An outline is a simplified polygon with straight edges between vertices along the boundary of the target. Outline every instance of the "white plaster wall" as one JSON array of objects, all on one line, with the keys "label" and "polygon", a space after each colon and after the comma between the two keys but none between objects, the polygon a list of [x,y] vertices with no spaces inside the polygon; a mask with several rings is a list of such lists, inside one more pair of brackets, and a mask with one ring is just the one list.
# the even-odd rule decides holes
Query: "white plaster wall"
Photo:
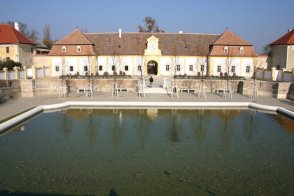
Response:
[{"label": "white plaster wall", "polygon": [[220,74],[221,73],[217,72],[217,68],[220,64],[221,67],[221,71],[224,72],[223,70],[225,69],[224,67],[226,62],[225,58],[213,58],[213,62],[214,60],[213,65],[214,65],[213,68],[213,75],[215,76],[219,76]]},{"label": "white plaster wall", "polygon": [[[62,75],[62,58],[60,57],[52,57],[52,63],[51,72],[53,77],[58,77]],[[56,70],[56,66],[59,66],[59,70],[57,73]]]},{"label": "white plaster wall", "polygon": [[[101,56],[98,57],[97,66],[98,74],[100,75],[104,75],[102,74],[107,71],[107,57]],[[102,66],[102,70],[100,72],[99,69],[100,64]]]},{"label": "white plaster wall", "polygon": [[[125,72],[126,75],[132,75],[132,71],[134,66],[133,63],[133,58],[131,56],[127,56],[125,57],[121,57],[121,65],[118,70],[117,73],[118,71],[118,75],[120,71]],[[125,66],[127,65],[128,67],[128,71],[125,71]]]},{"label": "white plaster wall", "polygon": [[[173,67],[172,58],[170,57],[161,57],[158,63],[159,63],[159,67],[161,75],[166,76],[172,76],[174,74]],[[166,65],[169,65],[169,71],[166,71]]]},{"label": "white plaster wall", "polygon": [[[184,74],[189,75],[197,75],[198,66],[197,65],[197,58],[187,57],[185,59],[185,67]],[[193,65],[193,71],[190,71],[190,65]]]},{"label": "white plaster wall", "polygon": [[80,64],[79,68],[77,68],[79,71],[80,75],[85,75],[86,73],[84,70],[84,66],[87,66],[88,67],[88,71],[90,71],[89,63],[90,65],[89,60],[87,57],[82,57],[84,58],[79,58],[79,66]]},{"label": "white plaster wall", "polygon": [[[67,74],[74,75],[79,71],[78,68],[78,59],[76,58],[67,57],[69,58],[65,58],[65,64],[66,68],[65,72],[66,76]],[[70,71],[70,66],[73,66],[73,71]]]},{"label": "white plaster wall", "polygon": [[137,56],[133,57],[133,63],[134,63],[132,67],[133,71],[134,76],[135,75],[139,75],[137,76],[141,75],[141,71],[138,70],[138,65],[141,65],[142,72],[143,74],[145,70],[143,69],[145,69],[144,64],[145,66],[145,62],[143,56]]},{"label": "white plaster wall", "polygon": [[[242,68],[240,74],[240,76],[242,76],[246,78],[249,78],[253,76],[254,70],[253,62],[253,58],[245,58],[247,59],[242,59],[242,63],[241,68]],[[250,72],[248,73],[246,73],[246,66],[250,66]]]}]

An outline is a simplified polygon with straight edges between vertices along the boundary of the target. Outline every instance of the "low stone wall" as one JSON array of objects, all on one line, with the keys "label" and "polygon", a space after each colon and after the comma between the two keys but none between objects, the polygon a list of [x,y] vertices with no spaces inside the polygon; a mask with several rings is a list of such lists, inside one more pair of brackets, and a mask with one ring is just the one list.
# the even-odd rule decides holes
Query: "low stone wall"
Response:
[{"label": "low stone wall", "polygon": [[[20,96],[25,97],[30,97],[42,95],[54,94],[58,95],[58,89],[62,84],[62,79],[37,79],[35,80],[0,80],[0,103],[12,98]],[[294,100],[294,83],[288,82],[281,82],[261,81],[257,80],[256,83],[258,90],[258,95],[271,97]],[[233,91],[245,95],[250,95],[252,92],[253,84],[253,80],[230,80],[231,87]],[[93,79],[92,81],[94,92],[110,92],[112,88],[114,81],[113,79]],[[67,79],[66,82],[69,88],[70,92],[76,92],[80,89],[86,88],[89,81],[88,79]],[[216,89],[226,89],[227,80],[204,80],[206,87],[206,92],[215,92]],[[125,89],[129,91],[136,91],[138,81],[134,79],[117,79],[117,83],[119,88]],[[197,89],[201,82],[201,80],[183,79],[176,79],[176,85],[180,88],[188,88]]]},{"label": "low stone wall", "polygon": [[[115,81],[114,79],[93,79],[95,80],[91,80],[91,82],[93,85],[94,92],[110,92]],[[127,89],[129,91],[135,91],[138,83],[138,80],[130,79],[117,79],[116,81],[119,88]],[[89,80],[87,79],[69,79],[71,80],[67,80],[67,83],[70,88],[70,91],[77,91],[78,89],[82,89],[86,87],[89,82]]]},{"label": "low stone wall", "polygon": [[20,86],[20,81],[18,80],[9,80],[11,81],[5,80],[0,80],[0,104],[14,98],[19,97],[21,96],[20,91],[21,93]]},{"label": "low stone wall", "polygon": [[[62,86],[62,83],[66,83],[70,92],[77,92],[86,88],[90,80],[86,79],[64,79],[64,81],[61,79],[36,79],[34,80],[21,80],[21,91],[22,97],[28,97],[39,96],[43,95],[56,94],[56,96],[59,92],[59,88]],[[94,92],[110,92],[112,88],[114,81],[113,79],[92,79],[91,82],[93,86]],[[129,91],[135,91],[138,82],[137,80],[129,79],[117,79],[117,84],[119,88],[125,89]]]},{"label": "low stone wall", "polygon": [[[293,100],[294,94],[294,83],[290,82],[282,82],[262,81],[256,80],[256,84],[258,91],[258,95],[261,96],[276,97],[274,98],[284,99],[288,98]],[[249,95],[252,93],[253,85],[254,81],[252,80],[229,80],[229,82],[233,91],[244,95]],[[202,80],[205,84],[207,93],[208,92],[215,92],[215,90],[220,89],[226,89],[227,81],[228,80]],[[177,87],[182,88],[189,88],[191,89],[199,87],[201,80],[179,79],[177,79],[176,82]]]}]

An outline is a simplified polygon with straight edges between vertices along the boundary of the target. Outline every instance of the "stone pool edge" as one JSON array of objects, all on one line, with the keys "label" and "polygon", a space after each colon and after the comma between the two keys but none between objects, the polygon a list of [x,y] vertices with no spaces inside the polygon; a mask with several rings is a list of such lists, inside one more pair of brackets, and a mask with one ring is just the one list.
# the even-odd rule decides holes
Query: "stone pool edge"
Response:
[{"label": "stone pool edge", "polygon": [[242,108],[262,110],[271,112],[275,112],[282,115],[286,116],[294,120],[294,112],[293,112],[282,107],[271,106],[249,102],[113,102],[101,101],[91,102],[73,101],[63,102],[63,103],[48,105],[42,105],[32,109],[19,115],[4,122],[0,124],[0,133],[4,132],[10,128],[42,112],[47,111],[58,110],[72,108],[109,108],[113,107],[124,108],[141,108],[139,107],[148,108],[165,108],[169,109],[173,108],[194,109],[214,109],[212,108],[224,109],[222,108],[233,109]]}]

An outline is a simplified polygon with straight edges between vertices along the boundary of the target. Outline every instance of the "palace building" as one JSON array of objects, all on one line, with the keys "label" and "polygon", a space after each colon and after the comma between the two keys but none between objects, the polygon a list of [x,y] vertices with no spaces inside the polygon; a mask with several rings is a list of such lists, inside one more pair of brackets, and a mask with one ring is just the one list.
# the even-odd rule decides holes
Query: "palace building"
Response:
[{"label": "palace building", "polygon": [[55,43],[49,55],[51,58],[51,75],[57,77],[63,75],[87,75],[85,74],[100,75],[107,74],[111,75],[115,72],[133,76],[140,75],[148,75],[152,74],[162,76],[187,75],[209,75],[218,76],[224,74],[248,77],[252,77],[257,56],[251,44],[232,32],[228,30],[221,34],[213,34],[175,33],[122,33],[120,29],[118,33],[82,33],[79,29],[75,29],[74,31]]}]

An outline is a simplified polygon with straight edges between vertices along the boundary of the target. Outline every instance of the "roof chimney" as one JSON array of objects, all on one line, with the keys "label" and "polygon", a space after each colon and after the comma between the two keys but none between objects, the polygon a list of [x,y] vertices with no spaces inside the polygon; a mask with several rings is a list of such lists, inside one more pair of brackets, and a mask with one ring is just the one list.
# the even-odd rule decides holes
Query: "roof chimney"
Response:
[{"label": "roof chimney", "polygon": [[119,29],[119,38],[123,37],[122,36],[122,31],[123,30]]},{"label": "roof chimney", "polygon": [[184,31],[179,31],[179,34],[182,34],[183,32]]},{"label": "roof chimney", "polygon": [[14,28],[18,31],[20,31],[19,24],[18,22],[14,22]]}]

